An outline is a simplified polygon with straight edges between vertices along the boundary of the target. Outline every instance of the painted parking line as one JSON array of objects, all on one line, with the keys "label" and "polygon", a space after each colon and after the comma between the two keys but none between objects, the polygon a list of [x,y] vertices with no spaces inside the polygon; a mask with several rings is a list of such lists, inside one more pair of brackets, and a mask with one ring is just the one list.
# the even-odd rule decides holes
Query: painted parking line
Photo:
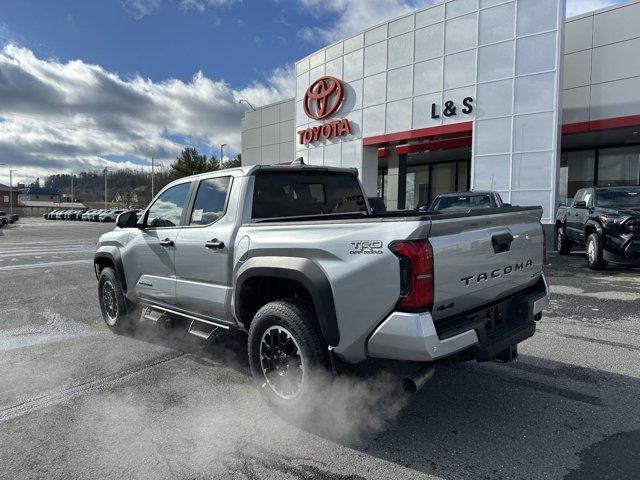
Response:
[{"label": "painted parking line", "polygon": [[4,266],[0,267],[0,271],[9,271],[30,269],[43,268],[64,266],[84,264],[89,264],[93,263],[93,259],[84,259],[80,260],[73,260],[67,261],[49,262],[39,263],[19,265],[14,265]]},{"label": "painted parking line", "polygon": [[51,256],[56,255],[67,255],[74,254],[91,253],[95,253],[95,248],[86,248],[82,249],[57,249],[53,250],[49,249],[45,250],[36,250],[24,252],[7,252],[0,250],[0,258],[22,257],[26,256],[47,255]]}]

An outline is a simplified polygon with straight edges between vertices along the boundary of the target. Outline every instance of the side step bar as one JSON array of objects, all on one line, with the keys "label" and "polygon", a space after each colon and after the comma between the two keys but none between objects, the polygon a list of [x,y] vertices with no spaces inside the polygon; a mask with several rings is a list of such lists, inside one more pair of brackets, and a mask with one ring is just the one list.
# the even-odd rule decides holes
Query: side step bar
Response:
[{"label": "side step bar", "polygon": [[205,340],[209,340],[215,331],[220,327],[213,325],[193,319],[195,320],[192,320],[188,329],[188,333],[189,333]]},{"label": "side step bar", "polygon": [[153,321],[157,323],[160,320],[167,320],[170,315],[175,315],[181,317],[186,318],[191,320],[188,330],[189,333],[205,340],[209,340],[214,332],[220,328],[227,330],[231,327],[227,325],[200,318],[177,311],[156,305],[148,305],[143,312],[142,319]]},{"label": "side step bar", "polygon": [[157,323],[161,320],[166,320],[166,312],[159,310],[157,310],[151,307],[147,307],[143,310],[142,319],[150,321]]}]

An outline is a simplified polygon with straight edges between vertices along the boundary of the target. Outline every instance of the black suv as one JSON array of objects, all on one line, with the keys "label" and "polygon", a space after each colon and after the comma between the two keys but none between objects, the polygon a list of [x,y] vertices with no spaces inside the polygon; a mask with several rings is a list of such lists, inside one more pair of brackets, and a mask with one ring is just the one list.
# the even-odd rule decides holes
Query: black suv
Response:
[{"label": "black suv", "polygon": [[561,255],[568,255],[574,245],[586,246],[589,268],[596,270],[605,268],[608,262],[633,265],[640,265],[640,186],[638,187],[607,187],[582,189],[577,192],[571,207],[560,207],[557,213],[556,220],[558,251]]}]

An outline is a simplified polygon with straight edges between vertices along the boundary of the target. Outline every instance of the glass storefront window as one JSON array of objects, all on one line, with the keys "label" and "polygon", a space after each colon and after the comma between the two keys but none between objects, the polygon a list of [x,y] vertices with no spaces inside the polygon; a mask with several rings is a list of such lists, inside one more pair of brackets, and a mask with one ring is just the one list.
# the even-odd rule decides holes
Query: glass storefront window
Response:
[{"label": "glass storefront window", "polygon": [[429,171],[430,165],[418,165],[407,167],[406,184],[405,209],[414,209],[429,203]]},{"label": "glass storefront window", "polygon": [[469,160],[463,160],[409,166],[407,167],[406,180],[405,208],[410,210],[423,206],[429,206],[437,194],[457,191],[465,191],[469,189]]},{"label": "glass storefront window", "polygon": [[387,206],[388,184],[388,173],[386,168],[384,169],[378,169],[377,186],[377,197],[383,199],[383,203]]},{"label": "glass storefront window", "polygon": [[441,164],[436,164],[432,166],[432,179],[433,183],[432,194],[432,198],[442,193],[448,193],[456,190],[456,163],[443,163]]},{"label": "glass storefront window", "polygon": [[466,162],[458,162],[458,179],[456,191],[467,191],[469,188],[469,163],[465,161]]},{"label": "glass storefront window", "polygon": [[640,147],[634,146],[632,147],[623,147],[617,148],[601,149],[599,153],[598,168],[598,186],[617,186],[636,185],[640,184]]},{"label": "glass storefront window", "polygon": [[564,204],[571,204],[577,191],[582,188],[597,186],[619,186],[640,185],[640,146],[635,146],[581,150],[562,153],[559,177],[559,203]]},{"label": "glass storefront window", "polygon": [[594,185],[595,162],[596,155],[595,150],[584,150],[572,152],[564,152],[561,157],[561,164],[559,182],[560,198],[560,202],[566,204],[570,204],[577,191],[582,188],[590,187]]}]

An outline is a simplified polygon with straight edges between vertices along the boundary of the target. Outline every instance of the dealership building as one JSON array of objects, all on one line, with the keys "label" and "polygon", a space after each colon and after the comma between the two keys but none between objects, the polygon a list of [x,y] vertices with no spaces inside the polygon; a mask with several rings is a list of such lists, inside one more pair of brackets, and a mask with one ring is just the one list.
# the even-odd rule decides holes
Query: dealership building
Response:
[{"label": "dealership building", "polygon": [[439,193],[472,189],[498,191],[506,203],[544,206],[543,223],[552,225],[557,205],[569,201],[580,187],[599,185],[640,185],[640,0],[636,0],[564,20],[564,0],[449,0],[386,22],[321,49],[295,64],[295,98],[247,111],[242,122],[242,164],[280,164],[301,156],[307,164],[356,168],[368,196],[382,197],[389,210],[410,209],[427,204]]}]

